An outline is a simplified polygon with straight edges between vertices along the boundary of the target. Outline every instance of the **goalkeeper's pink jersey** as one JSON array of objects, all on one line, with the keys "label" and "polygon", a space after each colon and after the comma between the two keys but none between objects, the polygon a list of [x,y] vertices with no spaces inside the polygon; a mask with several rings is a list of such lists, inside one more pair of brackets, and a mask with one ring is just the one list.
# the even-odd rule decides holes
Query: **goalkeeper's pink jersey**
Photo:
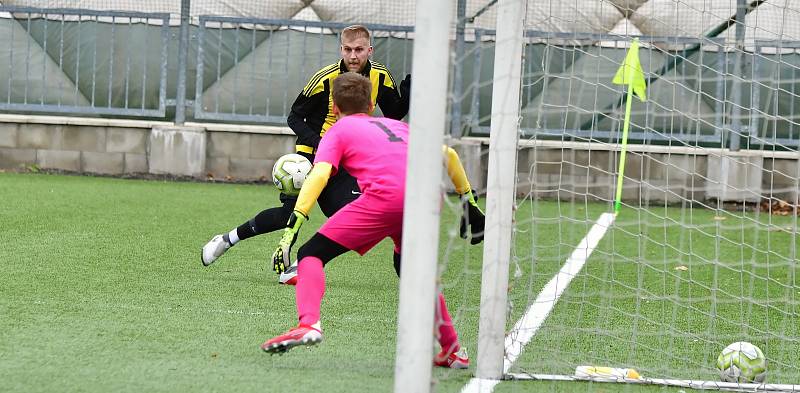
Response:
[{"label": "goalkeeper's pink jersey", "polygon": [[359,199],[367,197],[372,201],[376,210],[393,211],[402,211],[406,176],[408,125],[400,121],[363,114],[354,114],[339,119],[322,137],[314,162],[328,162],[336,169],[343,168],[356,178],[363,195]]}]

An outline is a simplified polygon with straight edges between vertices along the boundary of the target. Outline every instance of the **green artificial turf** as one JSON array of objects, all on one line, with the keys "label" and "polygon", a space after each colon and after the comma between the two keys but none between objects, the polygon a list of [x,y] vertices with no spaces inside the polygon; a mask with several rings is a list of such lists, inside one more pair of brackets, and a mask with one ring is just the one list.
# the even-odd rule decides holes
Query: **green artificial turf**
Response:
[{"label": "green artificial turf", "polygon": [[[278,193],[272,186],[151,181],[57,175],[0,173],[0,235],[4,241],[0,251],[0,391],[165,392],[186,391],[367,392],[392,390],[397,319],[397,279],[392,266],[392,244],[387,240],[363,257],[348,253],[326,266],[327,290],[322,306],[324,342],[316,347],[297,348],[280,357],[260,351],[259,344],[297,323],[293,288],[279,285],[268,260],[281,234],[274,233],[243,241],[210,267],[201,266],[199,250],[212,236],[238,226],[263,209],[277,204]],[[792,217],[754,216],[750,213],[728,213],[723,221],[712,210],[653,207],[623,211],[513,367],[512,372],[570,374],[580,363],[636,368],[651,377],[715,379],[714,359],[728,341],[748,340],[762,347],[770,362],[770,382],[798,383],[798,297],[794,233],[783,229],[797,226]],[[523,200],[518,203],[510,285],[509,329],[561,266],[600,214],[608,210],[607,204]],[[441,239],[441,283],[463,344],[475,360],[478,334],[482,249],[458,238],[454,198],[444,200]],[[500,382],[495,392],[538,391],[677,391],[681,389],[582,383],[584,382]],[[474,376],[475,364],[467,371],[434,369],[434,390],[456,393]],[[302,243],[324,220],[316,209],[297,242]],[[437,274],[434,266],[418,274]]]}]

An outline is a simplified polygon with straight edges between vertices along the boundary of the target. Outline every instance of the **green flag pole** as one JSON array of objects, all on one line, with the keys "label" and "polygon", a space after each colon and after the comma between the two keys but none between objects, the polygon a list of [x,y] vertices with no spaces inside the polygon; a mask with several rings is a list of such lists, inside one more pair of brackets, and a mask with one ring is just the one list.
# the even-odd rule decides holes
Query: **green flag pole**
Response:
[{"label": "green flag pole", "polygon": [[626,155],[628,135],[630,122],[631,105],[633,89],[632,79],[628,86],[626,105],[623,127],[622,141],[616,191],[615,198],[614,213],[618,214],[620,210],[621,204],[622,187],[626,160]]},{"label": "green flag pole", "polygon": [[614,211],[615,215],[619,213],[621,205],[622,187],[623,183],[626,158],[627,145],[630,122],[632,95],[635,93],[642,101],[646,101],[646,83],[638,55],[639,41],[636,37],[632,43],[627,53],[624,61],[613,78],[612,83],[622,85],[627,85],[627,95],[624,119],[619,166],[615,198]]}]

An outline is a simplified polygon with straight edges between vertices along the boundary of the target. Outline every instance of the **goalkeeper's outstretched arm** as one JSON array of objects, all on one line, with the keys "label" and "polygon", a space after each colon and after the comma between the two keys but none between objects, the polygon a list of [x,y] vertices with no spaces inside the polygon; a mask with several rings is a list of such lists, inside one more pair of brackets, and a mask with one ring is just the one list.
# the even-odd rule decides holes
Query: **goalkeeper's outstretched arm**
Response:
[{"label": "goalkeeper's outstretched arm", "polygon": [[290,217],[286,228],[277,248],[272,256],[273,268],[277,273],[281,273],[285,271],[290,261],[290,250],[296,239],[300,228],[308,217],[309,212],[316,201],[327,184],[332,172],[332,165],[325,162],[317,162],[313,167],[303,184],[294,209]]},{"label": "goalkeeper's outstretched arm", "polygon": [[445,157],[448,176],[449,176],[455,188],[456,193],[463,195],[469,193],[471,190],[471,186],[467,178],[464,168],[456,151],[452,148],[445,145],[443,146],[443,150]]},{"label": "goalkeeper's outstretched arm", "polygon": [[447,172],[462,202],[463,215],[461,219],[460,232],[461,237],[466,239],[468,231],[471,235],[471,243],[474,244],[480,243],[483,239],[485,217],[477,202],[477,197],[472,191],[471,186],[468,180],[463,166],[458,155],[455,150],[447,146],[442,146],[446,159]]},{"label": "goalkeeper's outstretched arm", "polygon": [[316,162],[304,182],[298,197],[294,210],[308,217],[309,212],[327,184],[332,173],[332,164],[325,162]]}]

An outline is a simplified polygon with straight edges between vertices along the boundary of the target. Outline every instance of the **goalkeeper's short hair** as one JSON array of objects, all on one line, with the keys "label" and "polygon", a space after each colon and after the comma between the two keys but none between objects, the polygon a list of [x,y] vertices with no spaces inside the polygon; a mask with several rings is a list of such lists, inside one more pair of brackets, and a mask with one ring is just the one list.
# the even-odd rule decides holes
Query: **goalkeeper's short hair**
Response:
[{"label": "goalkeeper's short hair", "polygon": [[357,113],[369,113],[370,109],[372,84],[370,80],[362,75],[354,72],[348,72],[340,75],[333,81],[333,99],[334,103],[342,114],[347,115]]}]

